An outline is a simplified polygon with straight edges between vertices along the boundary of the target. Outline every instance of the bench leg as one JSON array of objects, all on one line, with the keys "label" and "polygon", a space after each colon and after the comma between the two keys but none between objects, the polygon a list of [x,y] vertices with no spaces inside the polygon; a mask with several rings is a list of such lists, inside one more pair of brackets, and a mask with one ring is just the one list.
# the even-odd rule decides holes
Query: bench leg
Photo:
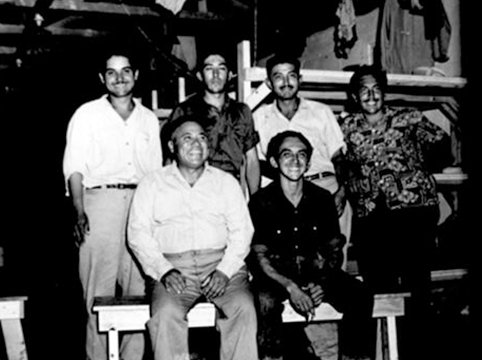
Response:
[{"label": "bench leg", "polygon": [[108,346],[109,360],[119,360],[119,335],[117,330],[113,329],[112,329],[108,331]]},{"label": "bench leg", "polygon": [[396,317],[392,316],[389,316],[385,318],[379,318],[377,321],[377,330],[376,353],[376,360],[399,360],[398,347],[397,333],[396,324]]},{"label": "bench leg", "polygon": [[1,321],[2,329],[5,340],[5,344],[7,355],[9,360],[28,360],[26,346],[23,334],[22,325],[20,319],[5,319]]},{"label": "bench leg", "polygon": [[387,317],[387,326],[388,340],[388,344],[389,360],[398,360],[398,344],[397,339],[396,318],[393,316],[389,316],[391,317]]},{"label": "bench leg", "polygon": [[380,317],[377,321],[376,342],[376,355],[375,359],[378,360],[383,360],[386,358],[385,353],[385,346],[386,342],[384,338],[385,332],[384,319]]}]

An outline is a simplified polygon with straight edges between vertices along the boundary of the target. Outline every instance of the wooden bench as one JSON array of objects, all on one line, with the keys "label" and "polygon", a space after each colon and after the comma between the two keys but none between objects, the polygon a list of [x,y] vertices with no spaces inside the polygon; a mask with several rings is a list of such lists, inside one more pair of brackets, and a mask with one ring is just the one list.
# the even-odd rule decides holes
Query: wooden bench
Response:
[{"label": "wooden bench", "polygon": [[[98,314],[98,331],[108,333],[108,353],[110,360],[119,360],[119,331],[141,331],[146,329],[145,325],[150,317],[149,306],[144,297],[136,296],[132,297],[96,297],[92,310]],[[398,293],[394,294],[377,294],[375,297],[373,317],[378,319],[377,344],[377,358],[381,359],[398,360],[398,352],[396,318],[404,315],[405,307],[405,298],[411,295],[408,293]],[[207,303],[198,303],[188,314],[189,328],[202,327],[214,327],[216,311],[214,305]],[[323,303],[316,308],[315,315],[312,321],[332,321],[341,319],[344,314],[337,312],[330,304]],[[294,311],[289,302],[285,302],[285,308],[282,315],[284,323],[299,322],[305,322],[305,318]]]},{"label": "wooden bench", "polygon": [[28,360],[27,351],[23,331],[21,320],[24,318],[24,303],[28,298],[24,296],[20,296],[16,297],[6,297],[0,298],[0,318],[2,330],[5,342],[6,353],[9,360]]}]

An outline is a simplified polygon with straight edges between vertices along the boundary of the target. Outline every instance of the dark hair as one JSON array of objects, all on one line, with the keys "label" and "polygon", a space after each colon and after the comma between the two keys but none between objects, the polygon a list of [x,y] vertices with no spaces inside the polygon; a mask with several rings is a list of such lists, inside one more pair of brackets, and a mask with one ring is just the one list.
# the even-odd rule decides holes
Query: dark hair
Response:
[{"label": "dark hair", "polygon": [[293,137],[297,138],[307,147],[307,151],[308,159],[310,159],[313,152],[313,147],[309,141],[304,135],[299,132],[288,130],[279,133],[272,137],[268,145],[267,150],[267,158],[268,160],[272,157],[277,160],[278,158],[280,148],[283,142],[286,138]]},{"label": "dark hair", "polygon": [[349,85],[349,93],[350,97],[353,96],[357,96],[360,86],[360,82],[363,77],[369,75],[373,76],[384,93],[387,87],[387,77],[386,73],[383,69],[378,66],[374,65],[359,65],[355,70],[350,80]]},{"label": "dark hair", "polygon": [[170,121],[163,126],[162,133],[162,137],[163,141],[173,140],[173,135],[176,130],[182,125],[187,122],[193,122],[199,124],[204,130],[203,121],[198,117],[200,116],[195,116],[191,114],[186,114],[174,120]]},{"label": "dark hair", "polygon": [[108,58],[109,60],[113,56],[119,56],[126,57],[129,61],[131,66],[134,71],[140,69],[135,54],[134,50],[127,46],[116,43],[110,45],[104,46],[101,50],[101,54],[99,58],[98,68],[98,72],[102,74],[106,71],[106,66]]},{"label": "dark hair", "polygon": [[217,50],[207,51],[200,54],[196,68],[196,72],[202,72],[203,69],[205,65],[205,60],[209,57],[215,55],[221,56],[225,61],[228,70],[232,70],[232,67],[231,60],[227,51],[219,49],[220,50]]},{"label": "dark hair", "polygon": [[267,74],[268,78],[269,78],[274,67],[277,65],[286,63],[291,64],[295,67],[295,72],[299,74],[300,73],[301,65],[300,61],[297,57],[290,53],[286,52],[278,52],[280,53],[276,53],[271,57],[267,60],[266,65]]}]

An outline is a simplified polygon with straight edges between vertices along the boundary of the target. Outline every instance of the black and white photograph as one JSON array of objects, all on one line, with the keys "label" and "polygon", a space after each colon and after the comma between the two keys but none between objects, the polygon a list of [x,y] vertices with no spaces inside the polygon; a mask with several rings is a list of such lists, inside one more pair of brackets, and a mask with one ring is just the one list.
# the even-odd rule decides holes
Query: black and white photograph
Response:
[{"label": "black and white photograph", "polygon": [[480,229],[479,108],[476,88],[479,74],[478,28],[475,1],[449,0],[0,0],[0,120],[3,125],[3,205],[0,244],[0,360],[450,360],[476,357],[475,338],[477,245]]}]

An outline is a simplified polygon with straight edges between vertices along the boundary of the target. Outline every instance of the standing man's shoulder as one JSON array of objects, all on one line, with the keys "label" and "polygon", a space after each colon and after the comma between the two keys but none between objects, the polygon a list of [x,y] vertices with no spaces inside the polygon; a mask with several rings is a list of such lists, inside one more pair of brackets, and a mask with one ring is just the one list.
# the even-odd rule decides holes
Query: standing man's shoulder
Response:
[{"label": "standing man's shoulder", "polygon": [[87,101],[82,104],[76,109],[74,113],[79,114],[83,114],[88,112],[97,111],[105,107],[108,103],[107,98],[106,100],[106,95],[101,96],[101,97]]},{"label": "standing man's shoulder", "polygon": [[333,112],[332,108],[328,105],[320,101],[310,99],[302,98],[301,99],[300,107],[305,107],[309,109],[318,113],[328,113],[333,114]]},{"label": "standing man's shoulder", "polygon": [[171,114],[167,120],[169,122],[173,121],[185,115],[191,115],[196,113],[203,104],[202,93],[197,93],[180,102],[175,105]]},{"label": "standing man's shoulder", "polygon": [[273,103],[264,103],[259,106],[256,110],[253,111],[253,115],[255,119],[259,119],[271,116],[273,111],[273,109],[276,105],[275,102],[271,102]]},{"label": "standing man's shoulder", "polygon": [[134,99],[136,106],[140,107],[139,108],[140,114],[141,112],[142,117],[150,120],[154,120],[157,124],[159,124],[159,120],[157,116],[153,110],[147,107],[143,104],[142,103],[140,99]]}]

